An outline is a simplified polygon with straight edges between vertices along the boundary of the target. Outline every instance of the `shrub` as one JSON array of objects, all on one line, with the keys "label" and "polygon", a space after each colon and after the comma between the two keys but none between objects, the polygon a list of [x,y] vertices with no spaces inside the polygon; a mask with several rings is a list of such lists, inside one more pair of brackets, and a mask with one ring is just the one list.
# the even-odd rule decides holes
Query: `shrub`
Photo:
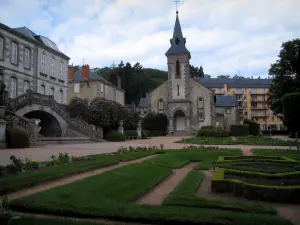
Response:
[{"label": "shrub", "polygon": [[202,128],[198,131],[197,136],[212,137],[228,137],[229,135],[230,134],[226,131],[220,128],[216,128],[216,127],[209,128],[209,126],[205,126],[204,129]]},{"label": "shrub", "polygon": [[7,148],[28,148],[30,145],[29,137],[27,132],[23,129],[19,128],[6,128],[6,138]]},{"label": "shrub", "polygon": [[142,130],[142,139],[144,139],[148,138],[149,134],[148,136],[148,131],[146,130]]},{"label": "shrub", "polygon": [[79,117],[83,119],[83,120],[87,120],[88,118],[88,100],[86,99],[82,99],[78,97],[73,97],[75,98],[72,98],[67,108],[68,108],[69,114],[71,118],[75,118]]},{"label": "shrub", "polygon": [[125,130],[124,133],[125,137],[129,137],[129,136],[133,137],[137,137],[138,135],[137,130]]},{"label": "shrub", "polygon": [[125,135],[121,133],[120,133],[117,131],[109,131],[105,136],[105,138],[106,140],[114,142],[125,141]]},{"label": "shrub", "polygon": [[129,110],[125,108],[124,111],[124,122],[123,126],[125,130],[133,130],[137,129],[137,126],[138,122],[140,119],[139,113],[135,110]]},{"label": "shrub", "polygon": [[[277,130],[273,129],[275,130],[271,130],[271,134],[274,135],[288,135],[289,134],[288,130]],[[262,132],[261,130],[262,134],[265,134],[269,135],[270,134],[270,130],[262,130]]]},{"label": "shrub", "polygon": [[249,135],[250,127],[249,129],[249,124],[237,124],[235,125],[231,125],[231,135],[234,136],[247,136]]},{"label": "shrub", "polygon": [[165,136],[166,134],[166,132],[161,130],[151,130],[148,132],[148,136],[150,137]]},{"label": "shrub", "polygon": [[202,131],[204,129],[215,129],[215,127],[213,126],[203,126],[201,127]]},{"label": "shrub", "polygon": [[250,134],[255,136],[259,136],[260,134],[260,124],[252,120],[248,119],[244,119],[244,123],[243,121],[244,124],[249,124]]},{"label": "shrub", "polygon": [[[148,115],[144,117],[142,121],[142,125],[143,129],[149,130],[151,134],[151,136],[162,136],[166,135],[167,128],[168,124],[168,120],[165,114],[163,114],[149,113]],[[158,134],[160,135],[155,135]]]}]

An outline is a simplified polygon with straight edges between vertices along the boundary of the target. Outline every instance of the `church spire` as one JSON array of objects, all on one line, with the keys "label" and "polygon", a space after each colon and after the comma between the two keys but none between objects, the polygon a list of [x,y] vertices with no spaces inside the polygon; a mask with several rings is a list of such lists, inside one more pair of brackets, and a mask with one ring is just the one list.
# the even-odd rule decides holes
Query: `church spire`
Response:
[{"label": "church spire", "polygon": [[175,24],[174,28],[173,35],[172,39],[170,39],[171,46],[167,52],[166,51],[166,56],[173,54],[188,53],[190,56],[190,53],[186,48],[185,46],[186,40],[183,36],[181,27],[178,14],[178,10],[176,10],[176,17]]}]

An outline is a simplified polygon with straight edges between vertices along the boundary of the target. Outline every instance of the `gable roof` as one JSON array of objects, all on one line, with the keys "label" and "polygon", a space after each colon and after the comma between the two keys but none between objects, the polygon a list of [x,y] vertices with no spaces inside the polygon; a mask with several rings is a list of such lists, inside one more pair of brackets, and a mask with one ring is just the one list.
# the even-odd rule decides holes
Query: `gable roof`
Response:
[{"label": "gable roof", "polygon": [[75,72],[73,78],[72,82],[74,83],[78,82],[91,81],[99,81],[103,83],[113,87],[124,92],[126,91],[124,90],[119,88],[115,85],[110,82],[104,78],[102,76],[95,73],[90,70],[89,71],[89,75],[88,79],[82,77],[81,73],[82,69],[81,67],[80,69]]},{"label": "gable roof", "polygon": [[139,102],[138,107],[145,108],[147,108],[149,105],[149,101],[148,96],[147,94],[145,98],[141,97]]},{"label": "gable roof", "polygon": [[227,79],[211,78],[200,78],[199,81],[205,86],[209,88],[223,88],[226,83],[228,88],[269,88],[272,82],[272,79],[246,79],[248,78],[242,79],[237,79],[231,78]]},{"label": "gable roof", "polygon": [[238,105],[237,99],[236,96],[216,96],[216,107],[234,107]]}]

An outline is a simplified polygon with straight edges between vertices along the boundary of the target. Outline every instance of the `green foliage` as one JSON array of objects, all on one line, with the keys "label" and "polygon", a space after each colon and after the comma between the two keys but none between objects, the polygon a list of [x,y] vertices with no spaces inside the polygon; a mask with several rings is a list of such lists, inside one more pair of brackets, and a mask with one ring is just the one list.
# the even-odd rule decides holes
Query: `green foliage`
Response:
[{"label": "green foliage", "polygon": [[244,124],[249,124],[249,130],[251,135],[255,136],[259,136],[260,134],[260,124],[252,120],[248,119],[244,119],[244,123],[243,121]]},{"label": "green foliage", "polygon": [[6,128],[6,140],[7,148],[27,148],[30,146],[30,142],[28,134],[26,131],[20,128],[12,128],[8,127],[10,128]]},{"label": "green foliage", "polygon": [[272,214],[276,215],[276,210],[269,205],[233,200],[222,201],[218,200],[200,198],[195,194],[200,186],[205,177],[203,173],[199,171],[191,171],[183,180],[168,196],[165,200],[163,204],[170,205],[185,206],[201,208],[205,208],[220,209],[225,210],[246,212],[259,213],[263,213]]},{"label": "green foliage", "polygon": [[295,160],[300,161],[300,151],[282,149],[272,149],[274,150],[266,149],[253,149],[252,151],[254,155],[271,156],[281,156],[290,158]]},{"label": "green foliage", "polygon": [[133,137],[137,137],[138,135],[137,130],[125,130],[124,133],[125,137],[130,137],[128,136]]},{"label": "green foliage", "polygon": [[297,93],[292,93],[286,94],[282,97],[283,111],[284,118],[285,124],[290,132],[295,132],[300,131],[300,92],[295,92]]},{"label": "green foliage", "polygon": [[231,77],[228,75],[220,75],[216,77],[219,79],[229,79]]},{"label": "green foliage", "polygon": [[71,118],[76,118],[78,117],[84,119],[82,120],[87,120],[88,118],[88,100],[86,99],[82,99],[78,97],[73,97],[69,103],[68,108],[69,114]]},{"label": "green foliage", "polygon": [[250,128],[249,124],[234,124],[236,125],[231,125],[231,135],[234,136],[248,136],[249,134]]},{"label": "green foliage", "polygon": [[129,110],[125,108],[124,111],[124,120],[123,127],[126,131],[127,130],[137,129],[137,125],[140,119],[139,113],[135,110]]},{"label": "green foliage", "polygon": [[162,135],[166,135],[167,128],[168,124],[168,120],[165,114],[148,113],[143,119],[142,122],[142,128],[146,130],[149,130],[150,134],[150,136],[154,136],[153,133],[153,131],[160,131],[158,132]]},{"label": "green foliage", "polygon": [[104,138],[109,141],[115,142],[119,142],[127,140],[125,139],[125,135],[117,131],[112,130],[110,131],[106,134],[105,133],[105,137]]},{"label": "green foliage", "polygon": [[283,107],[281,99],[285,94],[289,93],[300,92],[300,73],[299,69],[300,61],[299,55],[300,49],[300,39],[294,39],[294,40],[286,42],[282,44],[280,52],[278,56],[279,58],[275,63],[271,64],[269,71],[269,75],[273,76],[272,84],[269,90],[269,94],[267,102],[271,109],[275,115],[282,114],[283,112]]},{"label": "green foliage", "polygon": [[229,135],[230,134],[226,131],[220,128],[209,126],[204,126],[204,129],[203,127],[198,131],[197,136],[206,137],[228,137]]}]

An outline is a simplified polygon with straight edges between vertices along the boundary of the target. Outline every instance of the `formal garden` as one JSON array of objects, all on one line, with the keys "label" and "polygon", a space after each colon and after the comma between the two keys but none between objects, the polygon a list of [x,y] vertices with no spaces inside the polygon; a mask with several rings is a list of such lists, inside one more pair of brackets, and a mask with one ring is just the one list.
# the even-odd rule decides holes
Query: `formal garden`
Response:
[{"label": "formal garden", "polygon": [[[269,150],[257,149],[253,150],[253,156],[243,156],[241,149],[199,148],[190,146],[180,150],[167,150],[162,147],[121,148],[117,153],[96,155],[81,157],[72,157],[67,154],[61,154],[54,156],[47,162],[38,162],[28,159],[23,160],[12,156],[12,164],[1,168],[0,187],[0,194],[3,198],[1,210],[7,212],[0,217],[4,225],[10,217],[11,224],[46,224],[50,223],[65,224],[81,224],[83,221],[63,220],[58,217],[71,217],[94,220],[83,224],[104,223],[134,222],[152,224],[232,224],[292,224],[292,222],[278,216],[277,204],[283,202],[287,204],[299,204],[300,188],[300,152],[291,150]],[[57,181],[62,183],[51,188],[42,188],[60,178],[71,177],[75,174],[88,174],[90,170],[93,173],[83,178],[75,179],[71,182]],[[153,204],[144,199],[147,194],[159,199],[162,204]],[[27,194],[18,190],[27,190],[32,186],[38,187],[42,186],[41,190]],[[180,178],[177,174],[185,170],[187,174]],[[28,214],[18,217],[14,217],[22,212]],[[172,183],[175,178],[178,184]],[[46,217],[54,214],[54,218]]]}]

